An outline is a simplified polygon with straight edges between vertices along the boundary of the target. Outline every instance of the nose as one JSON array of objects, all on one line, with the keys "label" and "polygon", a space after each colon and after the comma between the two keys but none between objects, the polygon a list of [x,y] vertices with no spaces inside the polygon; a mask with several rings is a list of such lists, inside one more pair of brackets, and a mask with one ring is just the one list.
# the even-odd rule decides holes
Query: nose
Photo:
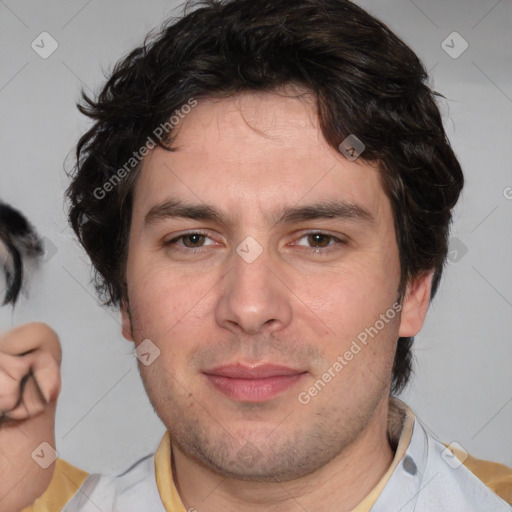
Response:
[{"label": "nose", "polygon": [[252,334],[265,332],[271,333],[284,328],[291,322],[292,314],[292,309],[290,301],[290,292],[284,282],[284,276],[280,277],[278,265],[272,262],[265,249],[254,261],[244,259],[238,253],[234,253],[232,266],[220,284],[221,288],[220,295],[216,308],[216,318],[219,325],[230,330]]}]

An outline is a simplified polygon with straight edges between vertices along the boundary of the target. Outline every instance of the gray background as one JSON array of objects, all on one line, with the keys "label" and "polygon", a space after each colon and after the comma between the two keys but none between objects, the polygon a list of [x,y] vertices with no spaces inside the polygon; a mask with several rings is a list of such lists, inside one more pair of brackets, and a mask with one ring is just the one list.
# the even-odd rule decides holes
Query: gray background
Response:
[{"label": "gray background", "polygon": [[[59,333],[63,347],[63,387],[57,412],[56,438],[59,456],[90,472],[116,472],[138,457],[155,450],[164,430],[145,396],[130,344],[121,337],[119,312],[100,307],[90,283],[91,266],[67,226],[62,195],[68,182],[62,166],[88,124],[75,107],[81,85],[89,92],[96,91],[118,58],[140,43],[147,32],[170,15],[179,15],[178,2],[157,0],[143,2],[83,0],[62,1],[0,0],[0,69],[1,149],[0,198],[22,209],[47,241],[47,261],[33,280],[28,294],[13,311],[0,309],[0,330],[32,320],[46,321]],[[438,295],[432,304],[425,327],[415,342],[416,376],[402,397],[437,436],[447,443],[456,441],[473,455],[512,465],[512,345],[510,337],[512,312],[512,177],[511,166],[512,126],[511,33],[512,5],[510,0],[449,1],[443,0],[368,0],[359,3],[391,26],[420,56],[431,73],[433,87],[448,98],[441,105],[448,133],[465,171],[466,186],[454,218],[451,260]],[[30,46],[44,30],[58,42],[57,50],[44,60]],[[449,34],[456,30],[470,46],[455,59],[442,48],[459,53],[464,42]]]}]

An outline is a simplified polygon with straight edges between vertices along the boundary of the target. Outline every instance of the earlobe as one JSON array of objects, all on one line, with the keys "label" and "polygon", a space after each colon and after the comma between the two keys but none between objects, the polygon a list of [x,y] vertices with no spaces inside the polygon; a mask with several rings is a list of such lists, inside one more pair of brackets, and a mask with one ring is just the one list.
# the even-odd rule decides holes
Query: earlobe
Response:
[{"label": "earlobe", "polygon": [[128,307],[123,300],[121,304],[122,326],[122,334],[125,339],[129,341],[134,341],[132,334],[130,317],[128,311]]},{"label": "earlobe", "polygon": [[415,336],[421,329],[424,322],[430,301],[432,281],[434,270],[425,272],[413,280],[408,284],[402,306],[402,311],[399,332],[399,337],[408,337]]}]

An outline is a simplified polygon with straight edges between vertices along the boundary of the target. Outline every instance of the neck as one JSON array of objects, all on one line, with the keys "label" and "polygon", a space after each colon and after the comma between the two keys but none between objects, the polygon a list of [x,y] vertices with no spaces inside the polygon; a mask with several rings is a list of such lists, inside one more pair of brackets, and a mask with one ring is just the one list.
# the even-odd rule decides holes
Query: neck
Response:
[{"label": "neck", "polygon": [[226,512],[253,511],[279,512],[283,511],[292,512],[336,510],[340,512],[350,512],[369,494],[386,472],[392,462],[394,454],[387,437],[388,411],[388,400],[384,400],[379,406],[368,425],[349,446],[320,469],[312,473],[291,481],[277,483],[244,481],[224,477],[190,458],[171,440],[171,447],[173,458],[174,481],[186,510],[197,510],[201,512],[215,512],[222,510]]}]

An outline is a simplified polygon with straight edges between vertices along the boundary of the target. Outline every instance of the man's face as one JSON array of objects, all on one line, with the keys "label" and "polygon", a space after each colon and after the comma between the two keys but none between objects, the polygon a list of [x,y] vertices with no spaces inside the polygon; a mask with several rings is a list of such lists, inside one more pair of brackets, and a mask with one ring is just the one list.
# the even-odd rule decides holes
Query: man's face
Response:
[{"label": "man's face", "polygon": [[[256,480],[292,479],[318,469],[353,443],[387,406],[392,367],[398,335],[410,335],[414,306],[396,307],[400,269],[391,208],[380,182],[378,169],[359,160],[350,161],[326,143],[319,128],[312,99],[253,93],[222,100],[203,100],[180,122],[175,153],[156,148],[145,160],[135,189],[126,274],[130,315],[123,309],[123,335],[138,345],[148,338],[160,351],[159,358],[139,369],[149,397],[177,449],[221,474]],[[154,207],[168,201],[215,209],[221,218],[170,216],[175,210]],[[320,202],[339,207],[335,217],[318,216]],[[301,210],[283,217],[288,209]]]}]

